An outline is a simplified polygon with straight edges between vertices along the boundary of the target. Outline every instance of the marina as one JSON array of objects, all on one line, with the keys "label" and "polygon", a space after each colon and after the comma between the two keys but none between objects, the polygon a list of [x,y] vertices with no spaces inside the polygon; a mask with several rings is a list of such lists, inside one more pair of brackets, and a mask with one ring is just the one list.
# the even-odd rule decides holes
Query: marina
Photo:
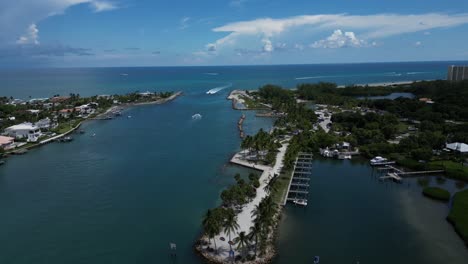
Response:
[{"label": "marina", "polygon": [[313,157],[313,153],[306,153],[300,152],[297,157],[295,163],[293,170],[293,174],[290,181],[283,203],[285,206],[288,201],[293,203],[297,205],[307,206],[307,202],[309,191],[310,183],[309,185],[311,172]]}]

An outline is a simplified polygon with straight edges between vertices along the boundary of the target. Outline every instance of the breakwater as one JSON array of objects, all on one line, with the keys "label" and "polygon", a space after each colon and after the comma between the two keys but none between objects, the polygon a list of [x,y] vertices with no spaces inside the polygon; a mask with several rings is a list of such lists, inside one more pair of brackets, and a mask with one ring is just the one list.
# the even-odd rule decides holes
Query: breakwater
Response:
[{"label": "breakwater", "polygon": [[243,113],[238,122],[238,125],[239,135],[242,140],[245,136],[245,134],[243,128],[243,124],[246,117]]}]

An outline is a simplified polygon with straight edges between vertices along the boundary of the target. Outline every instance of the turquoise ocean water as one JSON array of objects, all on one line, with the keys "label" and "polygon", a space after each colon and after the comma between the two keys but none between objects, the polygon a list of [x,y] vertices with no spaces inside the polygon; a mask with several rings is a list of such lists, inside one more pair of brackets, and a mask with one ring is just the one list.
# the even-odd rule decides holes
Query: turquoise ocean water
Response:
[{"label": "turquoise ocean water", "polygon": [[[334,81],[340,84],[365,83],[445,78],[446,67],[453,62],[431,63],[348,64],[281,66],[154,68],[41,69],[0,71],[0,95],[20,98],[47,97],[56,94],[80,93],[84,95],[124,93],[137,90],[146,91],[182,90],[185,95],[165,105],[142,106],[126,110],[124,117],[108,121],[94,121],[83,124],[87,134],[74,136],[74,141],[68,144],[49,144],[22,156],[11,157],[0,169],[0,263],[48,263],[203,263],[191,247],[201,231],[200,224],[202,213],[219,203],[219,193],[233,181],[232,177],[236,172],[249,173],[246,169],[227,165],[227,161],[238,148],[240,142],[236,125],[241,112],[232,110],[230,102],[225,99],[231,89],[253,89],[267,82],[292,87],[301,82]],[[305,209],[287,207],[281,224],[278,241],[279,256],[274,263],[310,263],[314,255],[321,255],[324,263],[377,263],[465,263],[468,251],[444,218],[448,210],[447,205],[425,199],[415,183],[408,186],[381,185],[364,162],[343,163],[317,160],[315,164],[309,206]],[[273,120],[255,117],[253,112],[247,112],[245,127],[249,134],[261,128],[270,129]],[[177,259],[169,258],[169,242],[177,243]],[[204,118],[194,121],[190,116],[199,112]],[[221,91],[207,96],[206,91],[217,88]]]}]

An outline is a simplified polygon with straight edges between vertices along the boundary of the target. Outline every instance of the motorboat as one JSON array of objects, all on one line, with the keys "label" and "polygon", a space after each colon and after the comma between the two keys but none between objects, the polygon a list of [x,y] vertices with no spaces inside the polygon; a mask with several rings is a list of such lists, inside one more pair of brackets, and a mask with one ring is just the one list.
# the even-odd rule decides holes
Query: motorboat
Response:
[{"label": "motorboat", "polygon": [[304,200],[297,199],[293,200],[293,203],[297,205],[303,206],[307,206],[307,200]]},{"label": "motorboat", "polygon": [[370,160],[370,164],[372,165],[376,165],[381,164],[389,161],[387,160],[389,159],[384,158],[380,156],[378,156],[374,157],[374,158]]}]

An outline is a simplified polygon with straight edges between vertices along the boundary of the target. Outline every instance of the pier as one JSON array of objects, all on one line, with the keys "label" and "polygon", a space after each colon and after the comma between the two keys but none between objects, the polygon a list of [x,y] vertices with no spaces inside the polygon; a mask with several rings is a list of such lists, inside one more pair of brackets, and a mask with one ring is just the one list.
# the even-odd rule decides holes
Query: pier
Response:
[{"label": "pier", "polygon": [[293,173],[286,193],[284,199],[284,206],[289,201],[301,204],[302,205],[307,205],[307,198],[309,191],[310,184],[309,184],[311,172],[313,157],[313,153],[306,153],[300,152],[298,155],[294,164]]},{"label": "pier", "polygon": [[386,165],[385,167],[377,168],[378,171],[388,171],[386,175],[379,178],[381,180],[391,179],[397,182],[401,182],[402,181],[404,177],[418,176],[425,175],[438,174],[445,173],[445,170],[434,170],[418,171],[414,171],[406,172],[400,169],[390,165]]}]

